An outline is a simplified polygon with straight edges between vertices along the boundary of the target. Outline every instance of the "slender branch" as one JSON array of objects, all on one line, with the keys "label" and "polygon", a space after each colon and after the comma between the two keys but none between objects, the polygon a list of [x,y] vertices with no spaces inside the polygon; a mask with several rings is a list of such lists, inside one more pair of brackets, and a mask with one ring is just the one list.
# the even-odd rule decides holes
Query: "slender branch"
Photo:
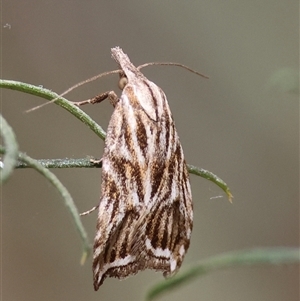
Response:
[{"label": "slender branch", "polygon": [[232,203],[233,196],[227,184],[220,178],[211,172],[195,166],[188,164],[188,169],[189,173],[200,176],[210,181],[211,181],[221,188],[226,194],[230,202]]},{"label": "slender branch", "polygon": [[[56,176],[45,167],[41,163],[34,159],[23,153],[19,152],[18,155],[19,162],[23,162],[28,167],[33,168],[41,174],[57,189],[59,193],[62,197],[66,206],[69,210],[72,216],[83,243],[83,247],[84,249],[81,261],[83,263],[85,259],[91,251],[91,248],[86,231],[85,230],[81,221],[79,213],[75,204],[70,194],[65,187]],[[5,149],[0,146],[0,153],[5,154]]]},{"label": "slender branch", "polygon": [[275,247],[273,248],[262,248],[230,252],[208,258],[208,259],[199,261],[198,263],[194,263],[193,266],[181,272],[173,277],[161,282],[150,289],[147,295],[147,300],[153,300],[162,294],[174,289],[195,279],[211,272],[227,268],[243,266],[266,265],[293,264],[300,264],[300,249],[295,247],[286,248],[282,247]]},{"label": "slender branch", "polygon": [[85,124],[104,141],[106,134],[104,130],[88,115],[78,107],[71,102],[55,93],[50,90],[40,87],[16,81],[8,80],[0,80],[0,87],[4,88],[18,91],[23,92],[43,98],[50,101],[56,99],[54,103],[60,106],[68,111],[73,115],[80,120]]},{"label": "slender branch", "polygon": [[6,181],[12,173],[17,163],[18,155],[18,144],[13,130],[10,126],[2,116],[0,113],[0,133],[3,138],[4,143],[6,147],[6,153],[4,157],[3,164],[3,168],[0,169],[0,183],[2,183]]},{"label": "slender branch", "polygon": [[[101,164],[97,164],[93,163],[90,158],[82,158],[78,159],[66,158],[64,159],[41,159],[37,160],[40,164],[47,168],[96,168],[101,167]],[[18,161],[16,167],[17,168],[29,168],[32,166],[27,166],[29,165],[24,162],[20,161]]]},{"label": "slender branch", "polygon": [[[92,161],[96,161],[88,158],[84,158],[76,159],[64,158],[66,159],[39,159],[38,162],[42,165],[47,168],[98,168],[102,167],[101,163],[96,164]],[[188,164],[188,169],[189,173],[199,176],[213,182],[223,190],[226,194],[231,203],[233,197],[227,184],[220,178],[211,172]],[[17,168],[29,168],[32,166],[28,166],[25,162],[18,161],[16,167]],[[1,154],[1,148],[0,151]]]}]

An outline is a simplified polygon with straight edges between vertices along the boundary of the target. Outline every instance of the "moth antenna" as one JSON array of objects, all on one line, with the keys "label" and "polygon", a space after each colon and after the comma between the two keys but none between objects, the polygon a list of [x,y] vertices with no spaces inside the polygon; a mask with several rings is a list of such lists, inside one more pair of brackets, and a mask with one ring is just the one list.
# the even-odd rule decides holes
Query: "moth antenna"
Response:
[{"label": "moth antenna", "polygon": [[96,80],[104,76],[111,75],[109,74],[114,74],[122,72],[122,70],[112,70],[114,71],[110,71],[99,74],[92,77],[88,79],[78,83],[71,87],[61,94],[58,96],[61,97],[67,94],[77,88],[85,84]]},{"label": "moth antenna", "polygon": [[137,67],[138,71],[139,70],[145,67],[156,65],[160,65],[175,66],[181,67],[195,74],[204,78],[209,79],[209,77],[203,74],[196,71],[185,65],[179,63],[169,62],[151,62],[149,63],[143,64]]},{"label": "moth antenna", "polygon": [[112,70],[114,71],[110,71],[99,74],[92,77],[86,80],[80,82],[71,87],[58,96],[52,100],[48,102],[37,106],[25,111],[27,113],[34,111],[43,107],[49,104],[53,103],[61,97],[62,97],[75,89],[85,84],[96,80],[104,76],[106,76],[112,74],[120,73],[123,71],[121,70]]}]

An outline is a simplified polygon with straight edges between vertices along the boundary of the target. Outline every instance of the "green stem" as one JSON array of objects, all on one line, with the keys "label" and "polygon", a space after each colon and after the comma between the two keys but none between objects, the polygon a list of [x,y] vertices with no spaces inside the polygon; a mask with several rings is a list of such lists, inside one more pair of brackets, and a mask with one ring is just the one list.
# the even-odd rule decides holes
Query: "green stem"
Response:
[{"label": "green stem", "polygon": [[[101,167],[101,164],[93,164],[89,158],[85,158],[75,159],[66,158],[64,159],[39,159],[38,162],[47,168],[97,168]],[[203,169],[196,167],[192,165],[188,165],[188,171],[192,174],[202,177],[214,183],[222,189],[226,193],[229,200],[231,203],[233,197],[227,184],[221,179],[213,173]],[[15,168],[26,168],[30,167],[26,163],[22,162],[18,162]]]},{"label": "green stem", "polygon": [[227,184],[220,178],[211,172],[197,167],[189,164],[187,164],[189,173],[200,176],[210,181],[211,181],[221,188],[226,194],[230,202],[232,203],[233,196]]},{"label": "green stem", "polygon": [[4,183],[9,177],[12,173],[17,163],[18,155],[18,144],[16,140],[15,135],[13,130],[2,116],[0,113],[0,133],[3,138],[4,143],[6,148],[6,152],[3,161],[3,166],[0,170],[0,183]]},{"label": "green stem", "polygon": [[211,257],[205,260],[200,261],[196,263],[190,268],[156,285],[151,289],[149,291],[147,295],[147,300],[153,300],[162,294],[174,289],[195,279],[216,270],[219,270],[227,268],[244,266],[265,265],[294,264],[300,264],[300,249],[295,247],[286,248],[282,247],[275,247],[273,248],[261,248],[249,250],[235,251]]},{"label": "green stem", "polygon": [[104,141],[106,134],[104,130],[88,115],[78,107],[71,102],[55,93],[47,89],[29,84],[16,81],[8,80],[0,80],[0,87],[14,90],[27,93],[36,96],[41,97],[47,100],[55,100],[54,103],[60,106],[68,111],[85,124]]},{"label": "green stem", "polygon": [[[83,243],[83,247],[84,249],[82,259],[87,257],[91,250],[91,247],[88,238],[87,234],[81,221],[79,213],[75,204],[71,196],[65,187],[56,176],[45,167],[41,163],[34,159],[23,153],[19,152],[18,154],[18,158],[20,161],[25,163],[27,167],[32,167],[46,178],[47,178],[50,183],[57,189],[59,193],[62,197],[66,206],[70,212],[72,216]],[[0,147],[0,153],[5,153],[4,147]]]}]

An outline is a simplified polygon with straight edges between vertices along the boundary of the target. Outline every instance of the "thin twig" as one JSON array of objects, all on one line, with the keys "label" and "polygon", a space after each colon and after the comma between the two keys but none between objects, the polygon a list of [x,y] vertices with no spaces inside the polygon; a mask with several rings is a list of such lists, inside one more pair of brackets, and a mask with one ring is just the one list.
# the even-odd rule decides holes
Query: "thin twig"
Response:
[{"label": "thin twig", "polygon": [[153,300],[162,294],[177,288],[182,285],[204,275],[214,271],[229,268],[243,266],[266,265],[293,264],[299,264],[300,260],[300,249],[295,247],[286,248],[284,247],[276,247],[272,248],[262,248],[228,252],[202,260],[183,271],[173,277],[159,283],[150,289],[147,295],[147,300]]}]

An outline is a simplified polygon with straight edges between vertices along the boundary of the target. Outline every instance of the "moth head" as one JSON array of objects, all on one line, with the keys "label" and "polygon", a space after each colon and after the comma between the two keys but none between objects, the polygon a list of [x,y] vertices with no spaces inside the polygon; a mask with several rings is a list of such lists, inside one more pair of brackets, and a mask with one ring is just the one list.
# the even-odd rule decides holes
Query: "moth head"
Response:
[{"label": "moth head", "polygon": [[125,89],[124,88],[128,83],[128,79],[123,71],[121,74],[120,72],[120,77],[119,81],[118,86],[120,89],[121,90]]}]

